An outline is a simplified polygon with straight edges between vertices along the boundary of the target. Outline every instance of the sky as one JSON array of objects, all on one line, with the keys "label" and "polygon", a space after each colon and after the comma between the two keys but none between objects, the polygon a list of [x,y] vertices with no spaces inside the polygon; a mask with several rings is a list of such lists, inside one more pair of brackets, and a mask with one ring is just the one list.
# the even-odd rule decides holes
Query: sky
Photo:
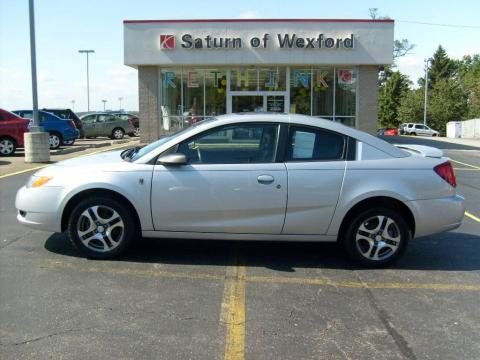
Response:
[{"label": "sky", "polygon": [[[75,111],[86,111],[87,105],[86,86],[86,56],[78,53],[78,49],[95,49],[95,54],[90,55],[90,110],[103,110],[103,100],[107,100],[106,109],[118,109],[122,98],[121,107],[128,110],[138,110],[138,89],[137,70],[123,65],[123,20],[156,19],[314,18],[333,18],[358,19],[369,18],[369,8],[378,8],[379,16],[387,16],[395,20],[395,39],[407,39],[416,46],[412,53],[398,60],[398,69],[409,76],[414,83],[423,73],[425,59],[431,56],[441,43],[450,57],[459,59],[466,54],[480,53],[480,23],[477,18],[480,11],[480,1],[460,0],[389,1],[385,0],[367,1],[351,0],[335,1],[313,0],[297,0],[293,2],[274,0],[201,0],[182,0],[172,1],[150,0],[35,0],[35,11],[39,107],[73,107]],[[32,108],[28,0],[0,0],[0,107],[9,110]],[[447,26],[431,25],[418,23],[442,24]]]}]

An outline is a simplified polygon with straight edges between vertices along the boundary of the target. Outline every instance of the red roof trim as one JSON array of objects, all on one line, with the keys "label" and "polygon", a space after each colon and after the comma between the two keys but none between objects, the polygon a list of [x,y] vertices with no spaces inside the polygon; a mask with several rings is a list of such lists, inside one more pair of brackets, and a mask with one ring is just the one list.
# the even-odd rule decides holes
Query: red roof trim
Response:
[{"label": "red roof trim", "polygon": [[263,22],[303,22],[336,23],[394,23],[394,19],[189,19],[187,20],[124,20],[123,22],[124,24],[135,23],[240,23]]}]

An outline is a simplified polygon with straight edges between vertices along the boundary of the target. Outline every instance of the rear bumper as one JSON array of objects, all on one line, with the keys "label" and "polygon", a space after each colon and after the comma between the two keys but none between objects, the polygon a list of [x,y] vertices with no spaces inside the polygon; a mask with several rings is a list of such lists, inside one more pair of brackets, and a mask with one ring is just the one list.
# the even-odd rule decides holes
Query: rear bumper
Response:
[{"label": "rear bumper", "polygon": [[464,198],[458,194],[450,197],[435,199],[410,201],[405,203],[410,207],[414,214],[415,220],[415,237],[425,236],[455,229],[460,226],[464,217],[465,209]]},{"label": "rear bumper", "polygon": [[62,134],[63,140],[67,141],[72,140],[74,140],[78,138],[80,133],[79,132],[77,129],[72,128],[65,130]]}]

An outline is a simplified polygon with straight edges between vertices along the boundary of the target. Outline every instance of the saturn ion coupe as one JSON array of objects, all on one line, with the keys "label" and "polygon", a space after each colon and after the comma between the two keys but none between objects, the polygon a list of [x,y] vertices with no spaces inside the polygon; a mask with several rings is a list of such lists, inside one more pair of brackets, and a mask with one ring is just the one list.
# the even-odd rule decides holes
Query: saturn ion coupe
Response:
[{"label": "saturn ion coupe", "polygon": [[74,245],[89,258],[112,258],[122,253],[140,237],[161,238],[339,242],[350,257],[364,265],[372,267],[385,266],[401,256],[410,239],[454,229],[460,226],[464,213],[464,199],[456,193],[456,179],[450,162],[439,149],[416,145],[394,146],[366,133],[331,121],[299,115],[266,114],[231,114],[204,121],[143,147],[92,155],[59,162],[36,172],[18,192],[16,202],[19,222],[35,229],[67,233]]}]

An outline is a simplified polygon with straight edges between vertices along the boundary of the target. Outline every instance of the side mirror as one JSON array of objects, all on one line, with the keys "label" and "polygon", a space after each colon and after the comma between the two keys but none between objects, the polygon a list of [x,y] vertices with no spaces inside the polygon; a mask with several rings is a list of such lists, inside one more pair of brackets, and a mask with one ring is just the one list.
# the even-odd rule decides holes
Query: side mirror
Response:
[{"label": "side mirror", "polygon": [[160,157],[157,162],[163,165],[184,165],[187,163],[187,159],[186,155],[181,153],[176,153],[178,154],[173,154],[165,155]]}]

